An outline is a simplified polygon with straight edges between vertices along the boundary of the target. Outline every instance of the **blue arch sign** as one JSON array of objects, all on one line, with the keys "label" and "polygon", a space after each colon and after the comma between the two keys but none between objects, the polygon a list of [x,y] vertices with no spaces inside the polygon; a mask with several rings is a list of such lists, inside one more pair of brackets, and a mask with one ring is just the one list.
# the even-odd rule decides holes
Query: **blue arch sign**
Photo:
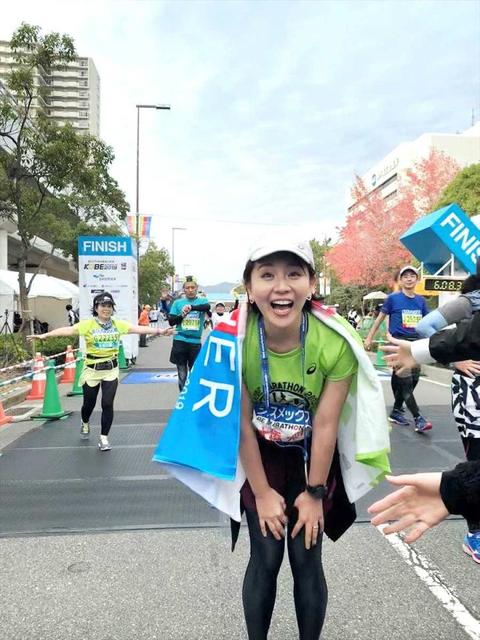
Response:
[{"label": "blue arch sign", "polygon": [[435,273],[448,261],[453,253],[458,264],[468,273],[474,273],[476,269],[477,258],[480,257],[480,230],[457,204],[451,204],[436,211],[418,220],[400,237],[400,241],[417,259],[421,261],[428,272]]}]

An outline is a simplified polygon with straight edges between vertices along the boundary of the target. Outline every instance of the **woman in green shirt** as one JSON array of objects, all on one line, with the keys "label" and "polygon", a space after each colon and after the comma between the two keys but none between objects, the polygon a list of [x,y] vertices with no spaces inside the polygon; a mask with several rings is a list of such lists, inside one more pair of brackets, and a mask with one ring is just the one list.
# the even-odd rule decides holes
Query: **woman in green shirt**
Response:
[{"label": "woman in green shirt", "polygon": [[327,482],[335,450],[340,415],[358,362],[344,338],[314,317],[310,312],[315,283],[314,261],[309,242],[297,243],[287,240],[282,243],[273,241],[253,250],[245,267],[244,279],[249,301],[249,313],[242,357],[242,376],[243,380],[240,455],[247,478],[241,492],[242,505],[246,512],[250,539],[251,554],[243,585],[243,602],[249,640],[266,640],[275,602],[277,576],[284,556],[285,538],[294,581],[294,597],[300,640],[319,640],[327,604],[327,588],[322,566],[322,539],[324,524],[323,500],[327,495]]},{"label": "woman in green shirt", "polygon": [[115,303],[111,293],[103,292],[93,298],[92,317],[81,321],[71,326],[58,328],[43,334],[28,335],[29,339],[42,339],[58,336],[74,336],[79,335],[84,337],[86,346],[85,363],[79,382],[83,390],[83,403],[81,411],[81,438],[88,438],[90,433],[90,426],[89,421],[97,400],[98,393],[101,387],[102,395],[101,435],[98,446],[101,451],[107,451],[111,449],[108,438],[114,415],[113,406],[119,378],[118,355],[120,344],[121,336],[127,334],[140,334],[170,335],[174,332],[170,328],[162,329],[146,326],[133,325],[129,322],[113,318]]}]

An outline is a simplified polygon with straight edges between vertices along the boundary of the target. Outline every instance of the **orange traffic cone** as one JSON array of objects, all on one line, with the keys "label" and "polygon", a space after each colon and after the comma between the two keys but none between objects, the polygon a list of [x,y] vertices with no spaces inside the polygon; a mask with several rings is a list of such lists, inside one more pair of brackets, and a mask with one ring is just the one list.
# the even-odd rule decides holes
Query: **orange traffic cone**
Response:
[{"label": "orange traffic cone", "polygon": [[11,423],[13,419],[11,416],[7,416],[4,411],[2,402],[0,400],[0,426],[2,426],[8,423]]},{"label": "orange traffic cone", "polygon": [[73,383],[75,379],[75,372],[76,366],[75,357],[71,345],[68,345],[65,360],[65,365],[62,377],[60,380],[60,383]]},{"label": "orange traffic cone", "polygon": [[34,360],[34,374],[32,380],[32,387],[30,392],[26,399],[29,400],[43,400],[44,398],[46,382],[46,373],[44,369],[44,360],[40,352],[36,352]]}]

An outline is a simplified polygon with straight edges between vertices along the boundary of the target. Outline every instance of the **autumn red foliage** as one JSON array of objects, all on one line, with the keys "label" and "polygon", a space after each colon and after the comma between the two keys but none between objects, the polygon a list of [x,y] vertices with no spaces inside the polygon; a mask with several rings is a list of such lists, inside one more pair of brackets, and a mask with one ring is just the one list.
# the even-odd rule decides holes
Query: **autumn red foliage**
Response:
[{"label": "autumn red foliage", "polygon": [[455,161],[436,149],[432,149],[427,157],[417,162],[407,173],[400,184],[396,198],[386,201],[382,198],[380,190],[368,193],[364,183],[357,175],[352,191],[352,198],[356,204],[349,214],[344,225],[339,230],[339,240],[328,254],[328,261],[342,284],[357,284],[372,287],[383,285],[391,282],[393,274],[401,265],[411,261],[412,257],[399,241],[400,236],[421,216],[429,213],[443,190],[461,169]]}]

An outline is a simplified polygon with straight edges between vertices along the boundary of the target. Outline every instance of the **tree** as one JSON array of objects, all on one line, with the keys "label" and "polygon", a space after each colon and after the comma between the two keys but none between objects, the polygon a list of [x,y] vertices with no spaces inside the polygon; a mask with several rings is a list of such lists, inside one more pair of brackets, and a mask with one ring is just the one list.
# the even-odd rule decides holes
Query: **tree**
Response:
[{"label": "tree", "polygon": [[465,211],[467,215],[472,216],[480,214],[480,164],[473,164],[461,170],[445,188],[436,203],[433,209],[437,209],[448,205],[452,203],[456,203]]},{"label": "tree", "polygon": [[391,203],[383,199],[380,190],[368,192],[361,178],[357,177],[352,192],[353,199],[356,204],[348,216],[345,224],[339,231],[339,240],[327,256],[342,283],[355,284],[381,288],[391,282],[394,274],[402,264],[413,259],[400,242],[399,238],[418,218],[431,212],[436,208],[435,204],[442,190],[458,172],[459,168],[453,159],[433,148],[427,157],[415,163],[398,189],[397,198]]},{"label": "tree", "polygon": [[77,226],[87,224],[91,228],[103,224],[111,224],[124,218],[129,208],[124,195],[108,172],[114,157],[112,148],[91,135],[78,135],[70,125],[57,126],[36,108],[38,99],[48,101],[48,88],[38,90],[35,81],[35,72],[40,68],[47,72],[74,60],[76,54],[73,40],[67,35],[52,33],[41,36],[39,27],[23,23],[12,36],[10,44],[14,59],[7,83],[10,94],[0,97],[0,216],[16,224],[21,241],[21,248],[18,262],[21,316],[27,320],[27,289],[25,276],[27,261],[36,236],[49,241],[54,249],[69,246],[77,235]]},{"label": "tree", "polygon": [[361,178],[357,176],[352,192],[352,196],[357,204],[348,216],[345,224],[339,231],[339,240],[328,254],[328,259],[342,284],[357,284],[368,288],[377,287],[390,281],[392,277],[392,271],[408,258],[408,252],[403,248],[398,239],[402,228],[394,214],[388,207],[378,191],[368,192]]},{"label": "tree", "polygon": [[158,249],[154,242],[150,242],[144,255],[141,256],[139,262],[139,300],[144,304],[148,304],[152,305],[157,303],[159,298],[159,294],[162,288],[168,288],[168,284],[169,278],[174,275],[174,268],[170,260],[168,251],[164,248]]},{"label": "tree", "polygon": [[360,285],[341,285],[338,283],[331,288],[330,300],[332,304],[338,304],[340,313],[345,316],[351,308],[362,310],[364,305],[363,302],[363,298],[369,291],[368,287]]}]

